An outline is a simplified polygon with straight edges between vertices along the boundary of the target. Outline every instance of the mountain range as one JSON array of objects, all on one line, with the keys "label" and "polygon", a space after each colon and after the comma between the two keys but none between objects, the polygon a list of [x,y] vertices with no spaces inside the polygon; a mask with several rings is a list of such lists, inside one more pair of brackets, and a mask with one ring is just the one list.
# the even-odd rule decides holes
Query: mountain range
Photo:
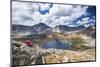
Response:
[{"label": "mountain range", "polygon": [[18,25],[12,24],[12,31],[17,32],[29,32],[39,34],[45,34],[43,33],[47,34],[45,33],[58,32],[66,32],[77,31],[82,30],[86,31],[84,29],[88,30],[87,31],[91,29],[92,31],[91,27],[92,27],[94,26],[89,27],[91,26],[87,27],[84,27],[86,26],[82,25],[75,27],[71,27],[64,25],[60,25],[56,26],[53,28],[52,28],[49,26],[43,23],[40,23],[32,26]]},{"label": "mountain range", "polygon": [[14,25],[13,23],[12,27],[12,31],[17,32],[25,32],[23,33],[27,32],[36,33],[40,34],[47,33],[51,31],[51,28],[45,24],[41,23],[37,24],[33,26],[29,26],[19,25]]},{"label": "mountain range", "polygon": [[53,29],[53,30],[57,32],[68,32],[73,31],[77,31],[87,28],[83,25],[82,25],[75,27],[71,27],[64,25],[59,25],[57,26]]},{"label": "mountain range", "polygon": [[81,33],[86,35],[89,36],[93,37],[94,39],[96,36],[96,26],[94,25],[90,25],[89,27],[81,31]]}]

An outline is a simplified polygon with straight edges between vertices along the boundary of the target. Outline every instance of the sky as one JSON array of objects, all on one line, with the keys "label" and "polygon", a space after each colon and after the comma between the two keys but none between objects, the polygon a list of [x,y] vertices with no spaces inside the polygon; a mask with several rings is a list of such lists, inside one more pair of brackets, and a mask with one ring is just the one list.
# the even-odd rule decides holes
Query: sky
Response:
[{"label": "sky", "polygon": [[17,2],[13,1],[12,4],[12,24],[17,24],[21,25],[32,26],[39,23],[43,23],[46,24],[51,27],[54,27],[58,25],[64,25],[72,27],[79,26],[81,25],[88,26],[92,24],[95,24],[96,14],[96,8],[95,6],[83,5],[75,5],[75,4],[73,5],[69,4],[71,5],[67,4],[61,4],[45,3],[41,3],[25,2]]}]

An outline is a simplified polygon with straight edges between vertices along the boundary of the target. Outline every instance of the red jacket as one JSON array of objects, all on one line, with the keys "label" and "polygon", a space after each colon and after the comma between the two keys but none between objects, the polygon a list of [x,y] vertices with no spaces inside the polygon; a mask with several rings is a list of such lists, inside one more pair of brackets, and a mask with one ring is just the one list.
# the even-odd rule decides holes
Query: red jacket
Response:
[{"label": "red jacket", "polygon": [[31,40],[27,40],[23,42],[26,43],[27,46],[32,46],[32,44],[33,44]]}]

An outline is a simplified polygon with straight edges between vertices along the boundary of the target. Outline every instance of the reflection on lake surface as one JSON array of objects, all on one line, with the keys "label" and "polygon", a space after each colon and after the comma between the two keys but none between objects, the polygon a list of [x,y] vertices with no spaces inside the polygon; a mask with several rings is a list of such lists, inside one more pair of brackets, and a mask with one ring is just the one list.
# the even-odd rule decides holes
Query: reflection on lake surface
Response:
[{"label": "reflection on lake surface", "polygon": [[71,44],[69,42],[60,40],[58,39],[54,39],[54,40],[47,42],[42,45],[42,49],[43,48],[47,49],[50,48],[62,49],[66,50],[67,48],[67,50],[71,49]]}]

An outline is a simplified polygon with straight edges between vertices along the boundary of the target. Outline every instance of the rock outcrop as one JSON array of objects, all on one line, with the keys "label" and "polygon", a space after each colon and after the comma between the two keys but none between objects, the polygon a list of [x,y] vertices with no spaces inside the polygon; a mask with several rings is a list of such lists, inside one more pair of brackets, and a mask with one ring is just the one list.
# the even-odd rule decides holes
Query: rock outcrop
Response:
[{"label": "rock outcrop", "polygon": [[[44,49],[37,46],[37,45],[33,47],[28,47],[30,46],[25,45],[25,43],[22,43],[22,45],[20,47],[15,45],[12,46],[14,46],[13,49],[14,47],[13,51],[14,51],[12,54],[13,59],[12,57],[13,63],[15,65],[24,65],[39,64],[45,64],[60,63],[75,62],[84,61],[95,61],[95,48],[89,49],[87,49],[83,51],[75,51],[69,50],[55,49],[54,48]],[[17,42],[13,42],[16,43],[17,45]],[[20,44],[19,42],[18,44]],[[13,53],[15,52],[17,53]]]}]

